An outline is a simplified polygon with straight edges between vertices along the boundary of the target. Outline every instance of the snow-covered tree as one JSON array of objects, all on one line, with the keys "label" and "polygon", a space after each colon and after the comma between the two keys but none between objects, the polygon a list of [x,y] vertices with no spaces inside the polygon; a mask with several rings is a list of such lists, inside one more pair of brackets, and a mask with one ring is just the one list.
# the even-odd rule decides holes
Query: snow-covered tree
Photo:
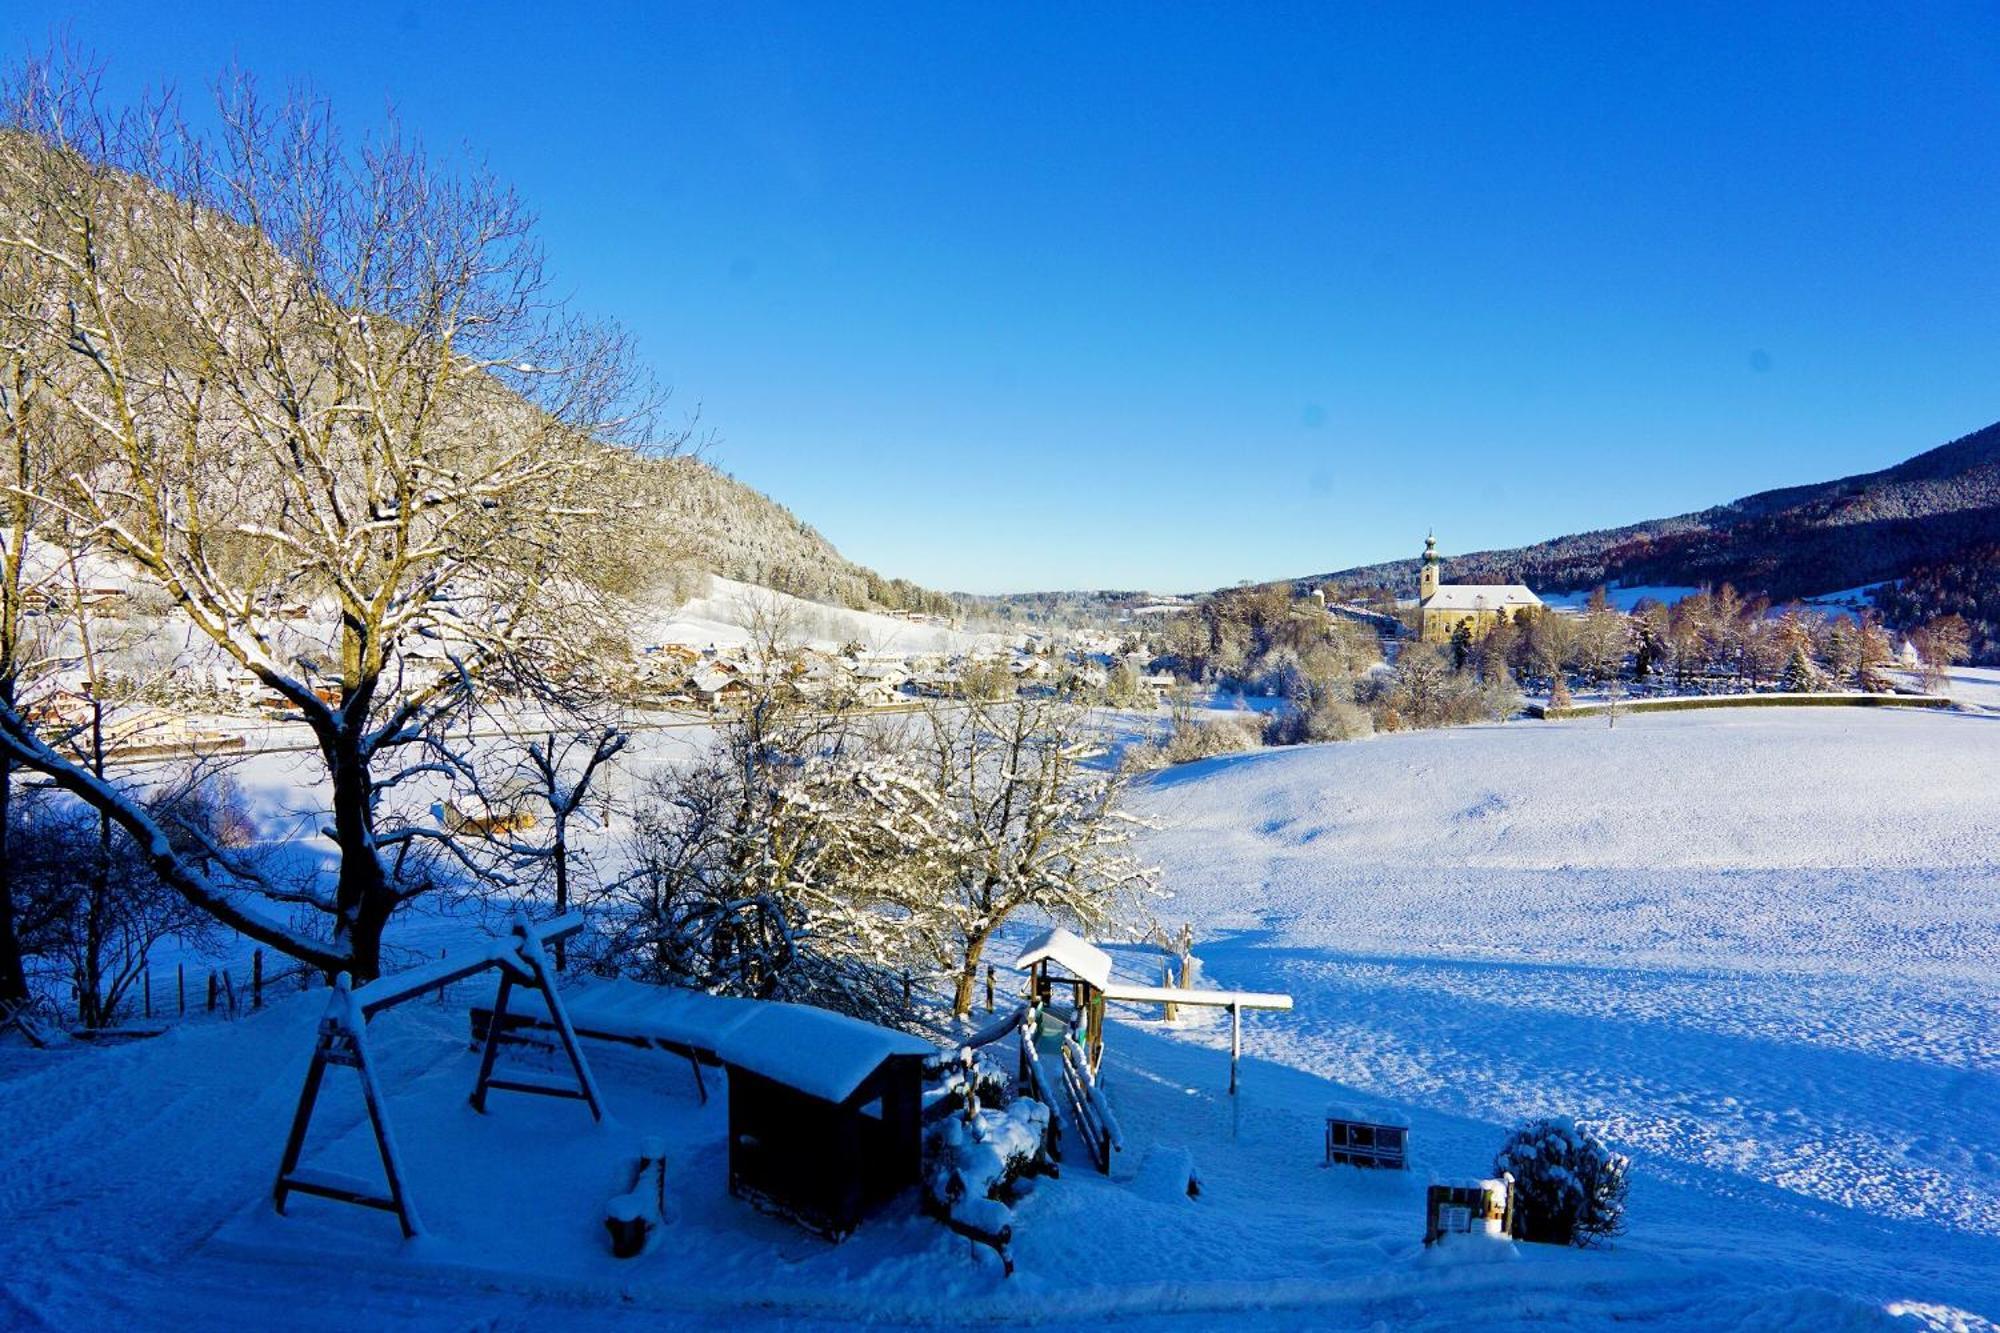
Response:
[{"label": "snow-covered tree", "polygon": [[890,1015],[901,1008],[900,971],[927,952],[924,907],[934,893],[939,862],[933,796],[887,747],[885,736],[848,718],[816,712],[791,688],[788,667],[796,653],[786,619],[773,608],[754,613],[746,696],[724,720],[711,750],[657,783],[635,814],[630,873],[592,894],[604,917],[608,960],[623,970],[721,993],[803,999],[865,1014]]},{"label": "snow-covered tree", "polygon": [[910,748],[908,789],[927,793],[927,834],[917,853],[939,873],[934,894],[919,901],[923,929],[932,936],[937,958],[955,973],[954,1013],[970,1014],[984,948],[1001,926],[1019,912],[1033,909],[1087,930],[1102,926],[1157,888],[1157,873],[1130,852],[1140,822],[1118,808],[1124,779],[1116,767],[1096,763],[1106,749],[1085,708],[1052,698],[929,708]]},{"label": "snow-covered tree", "polygon": [[1493,1168],[1496,1175],[1505,1172],[1515,1176],[1516,1233],[1524,1240],[1585,1246],[1607,1242],[1624,1231],[1623,1214],[1628,1187],[1629,1161],[1568,1117],[1531,1120],[1518,1127],[1496,1155]]},{"label": "snow-covered tree", "polygon": [[1810,693],[1823,688],[1823,682],[1819,672],[1804,644],[1800,643],[1793,646],[1782,676],[1782,685],[1785,691],[1793,693]]},{"label": "snow-covered tree", "polygon": [[374,976],[389,916],[425,883],[398,881],[389,867],[407,831],[387,804],[431,737],[486,691],[526,692],[589,674],[615,606],[592,576],[637,542],[619,483],[627,456],[606,446],[634,400],[620,335],[572,316],[551,298],[528,212],[512,194],[481,173],[449,174],[391,128],[356,149],[341,142],[325,104],[305,98],[267,106],[246,77],[224,81],[211,136],[161,106],[113,122],[64,92],[47,65],[23,70],[0,154],[0,263],[27,266],[37,299],[10,298],[0,313],[0,345],[38,365],[59,349],[66,372],[50,382],[50,410],[92,461],[25,488],[37,504],[58,508],[81,544],[113,553],[225,655],[287,705],[311,738],[331,790],[327,835],[339,853],[332,884],[274,884],[237,857],[188,858],[128,786],[96,775],[47,743],[23,709],[0,705],[0,750],[120,824],[174,890],[235,929],[318,967]]}]

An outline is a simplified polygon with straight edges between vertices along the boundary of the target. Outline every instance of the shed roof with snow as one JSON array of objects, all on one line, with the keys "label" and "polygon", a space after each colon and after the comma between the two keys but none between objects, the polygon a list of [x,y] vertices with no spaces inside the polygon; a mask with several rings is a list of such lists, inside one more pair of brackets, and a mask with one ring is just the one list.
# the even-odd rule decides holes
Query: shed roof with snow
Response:
[{"label": "shed roof with snow", "polygon": [[1110,956],[1063,927],[1057,926],[1031,942],[1014,964],[1016,970],[1025,972],[1041,961],[1054,962],[1075,976],[1102,991],[1110,985],[1112,962]]},{"label": "shed roof with snow", "polygon": [[812,1006],[766,1000],[718,1035],[715,1049],[719,1060],[831,1103],[843,1103],[887,1061],[896,1057],[923,1057],[937,1054],[937,1047],[915,1036]]}]

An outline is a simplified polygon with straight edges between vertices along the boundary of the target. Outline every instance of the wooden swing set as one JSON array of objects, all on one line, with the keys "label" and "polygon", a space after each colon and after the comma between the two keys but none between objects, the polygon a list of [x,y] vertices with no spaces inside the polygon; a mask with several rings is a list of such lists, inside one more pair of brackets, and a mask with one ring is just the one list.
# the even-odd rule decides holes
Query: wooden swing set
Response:
[{"label": "wooden swing set", "polygon": [[[499,1024],[490,1024],[470,1105],[484,1114],[488,1092],[493,1089],[585,1101],[593,1120],[603,1120],[602,1101],[551,973],[543,945],[568,938],[584,928],[583,914],[574,913],[542,926],[517,918],[509,935],[457,960],[444,960],[353,988],[346,973],[339,976],[326,1012],[318,1026],[316,1043],[272,1193],[275,1209],[282,1216],[289,1193],[302,1193],[395,1214],[407,1239],[423,1231],[395,1145],[378,1079],[368,1055],[367,1024],[377,1013],[493,968],[500,973],[494,1012],[505,1013],[514,987],[540,992],[574,1076],[573,1082],[541,1078],[521,1070],[500,1078],[494,1073],[500,1046],[507,1039]],[[382,1163],[386,1195],[360,1177],[301,1167],[299,1162],[325,1073],[331,1065],[356,1070]]]}]

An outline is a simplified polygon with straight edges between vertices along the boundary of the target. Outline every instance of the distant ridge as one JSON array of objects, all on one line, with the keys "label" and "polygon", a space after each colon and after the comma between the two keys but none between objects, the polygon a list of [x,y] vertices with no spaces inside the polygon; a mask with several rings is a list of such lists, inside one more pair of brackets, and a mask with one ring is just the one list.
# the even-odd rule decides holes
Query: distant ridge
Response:
[{"label": "distant ridge", "polygon": [[[1702,511],[1615,528],[1574,534],[1519,548],[1450,555],[1451,578],[1460,582],[1524,582],[1540,591],[1567,592],[1605,584],[1685,586],[1730,582],[1740,590],[1783,600],[1904,578],[1915,567],[1960,559],[1973,549],[2000,542],[2000,422],[1881,470],[1825,482],[1765,491]],[[1400,592],[1414,591],[1419,563],[1415,557],[1319,574],[1294,582],[1385,585]]]}]

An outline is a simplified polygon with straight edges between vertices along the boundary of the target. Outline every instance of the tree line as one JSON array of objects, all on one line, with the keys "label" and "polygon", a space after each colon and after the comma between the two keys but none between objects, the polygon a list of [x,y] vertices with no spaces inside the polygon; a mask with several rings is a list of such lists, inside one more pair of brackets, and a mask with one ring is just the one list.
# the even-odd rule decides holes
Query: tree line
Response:
[{"label": "tree line", "polygon": [[[1544,693],[1560,707],[1576,688],[1687,694],[1769,690],[1889,690],[1902,648],[1875,612],[1833,613],[1796,604],[1779,607],[1723,584],[1668,604],[1643,600],[1628,613],[1612,605],[1601,587],[1577,615],[1546,608],[1482,622],[1467,616],[1443,642],[1420,642],[1416,612],[1404,612],[1400,633],[1384,637],[1373,622],[1328,609],[1324,598],[1278,584],[1225,591],[1166,623],[1157,642],[1165,665],[1194,686],[1284,699],[1290,707],[1268,718],[1204,719],[1188,693],[1175,705],[1163,756],[1185,760],[1249,746],[1351,738],[1372,732],[1502,720],[1520,710],[1523,690]],[[1965,618],[1951,611],[1913,625],[1908,635],[1924,685],[1937,689],[1950,667],[1968,660],[1972,632]]]}]

